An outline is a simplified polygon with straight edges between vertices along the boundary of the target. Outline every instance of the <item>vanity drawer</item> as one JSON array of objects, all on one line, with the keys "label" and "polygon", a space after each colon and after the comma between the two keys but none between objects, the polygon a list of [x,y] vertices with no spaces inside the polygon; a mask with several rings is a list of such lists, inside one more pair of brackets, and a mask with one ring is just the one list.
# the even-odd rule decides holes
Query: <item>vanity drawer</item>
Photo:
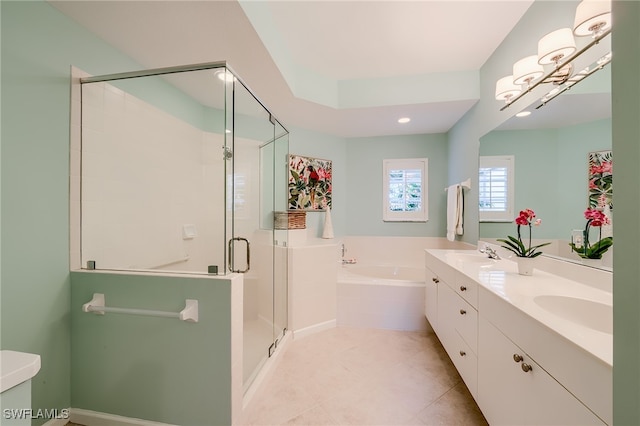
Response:
[{"label": "vanity drawer", "polygon": [[478,315],[476,310],[467,302],[448,286],[441,284],[438,293],[438,326],[441,332],[447,335],[443,340],[450,340],[450,342],[442,342],[445,346],[449,343],[452,343],[451,335],[456,334],[464,340],[474,354],[477,353],[477,321]]},{"label": "vanity drawer", "polygon": [[477,400],[478,374],[478,359],[475,353],[471,351],[469,346],[459,334],[455,333],[453,337],[452,347],[448,352],[451,359],[473,397]]},{"label": "vanity drawer", "polygon": [[456,293],[477,309],[478,303],[478,283],[466,275],[460,272],[457,272],[454,282],[450,283]]},{"label": "vanity drawer", "polygon": [[478,336],[478,312],[470,305],[467,302],[460,299],[458,303],[459,308],[456,312],[456,329],[460,335],[469,346],[473,352],[477,354]]}]

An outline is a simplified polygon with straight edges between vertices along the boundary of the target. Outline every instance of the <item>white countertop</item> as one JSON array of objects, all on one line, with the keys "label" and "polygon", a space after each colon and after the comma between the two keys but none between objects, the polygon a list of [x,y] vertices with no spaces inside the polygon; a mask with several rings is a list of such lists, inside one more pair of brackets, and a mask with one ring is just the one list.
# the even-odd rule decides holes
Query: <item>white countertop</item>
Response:
[{"label": "white countertop", "polygon": [[[471,278],[483,287],[529,316],[590,353],[611,366],[613,361],[613,334],[567,319],[564,312],[552,313],[536,303],[535,298],[539,296],[561,296],[577,299],[581,299],[597,303],[596,307],[604,305],[612,306],[613,302],[612,293],[568,279],[536,269],[532,276],[523,276],[518,274],[516,262],[508,259],[496,260],[487,259],[486,263],[461,261],[455,258],[455,253],[479,253],[474,250],[453,250],[429,249],[427,252]],[[612,324],[612,317],[602,323]],[[478,310],[483,311],[481,305]],[[594,310],[593,315],[598,315]]]},{"label": "white countertop", "polygon": [[30,379],[36,375],[40,369],[41,365],[41,360],[39,355],[8,350],[2,350],[0,353],[0,393],[4,392]]}]

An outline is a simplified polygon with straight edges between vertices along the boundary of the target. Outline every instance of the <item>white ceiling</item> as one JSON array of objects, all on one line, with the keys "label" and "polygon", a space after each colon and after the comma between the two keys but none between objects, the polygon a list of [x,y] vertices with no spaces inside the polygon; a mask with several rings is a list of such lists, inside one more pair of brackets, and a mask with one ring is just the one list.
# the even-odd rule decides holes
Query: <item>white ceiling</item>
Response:
[{"label": "white ceiling", "polygon": [[[226,60],[245,82],[285,126],[296,126],[346,137],[446,132],[476,103],[479,93],[478,87],[449,95],[438,86],[454,71],[477,83],[477,72],[530,6],[533,0],[469,1],[445,0],[384,1],[368,0],[342,1],[205,1],[51,1],[52,5],[133,59],[144,68],[152,68]],[[344,100],[358,91],[363,91],[358,105]],[[400,126],[396,120],[402,116],[412,117],[412,122]],[[104,69],[103,74],[132,70]],[[425,81],[434,81],[431,87]]]}]

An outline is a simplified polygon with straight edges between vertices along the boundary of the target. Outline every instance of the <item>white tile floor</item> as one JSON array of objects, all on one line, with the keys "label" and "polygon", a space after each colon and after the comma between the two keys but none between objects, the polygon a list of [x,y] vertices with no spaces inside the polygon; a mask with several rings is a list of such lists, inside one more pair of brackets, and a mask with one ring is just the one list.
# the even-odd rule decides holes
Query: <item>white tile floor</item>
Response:
[{"label": "white tile floor", "polygon": [[432,330],[424,333],[338,327],[290,342],[282,359],[270,379],[262,385],[248,407],[245,424],[251,425],[486,425],[487,423]]}]

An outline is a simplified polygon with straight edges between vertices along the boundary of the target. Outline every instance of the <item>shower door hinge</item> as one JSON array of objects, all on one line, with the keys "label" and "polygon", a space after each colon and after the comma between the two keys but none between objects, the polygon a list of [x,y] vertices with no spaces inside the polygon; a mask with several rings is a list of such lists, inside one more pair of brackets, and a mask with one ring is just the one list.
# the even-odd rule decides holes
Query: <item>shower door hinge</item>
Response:
[{"label": "shower door hinge", "polygon": [[223,158],[224,160],[228,160],[232,158],[233,156],[233,151],[228,147],[226,146],[222,148],[224,149]]},{"label": "shower door hinge", "polygon": [[273,344],[271,344],[268,350],[268,354],[269,358],[273,355],[276,346],[274,342]]}]

